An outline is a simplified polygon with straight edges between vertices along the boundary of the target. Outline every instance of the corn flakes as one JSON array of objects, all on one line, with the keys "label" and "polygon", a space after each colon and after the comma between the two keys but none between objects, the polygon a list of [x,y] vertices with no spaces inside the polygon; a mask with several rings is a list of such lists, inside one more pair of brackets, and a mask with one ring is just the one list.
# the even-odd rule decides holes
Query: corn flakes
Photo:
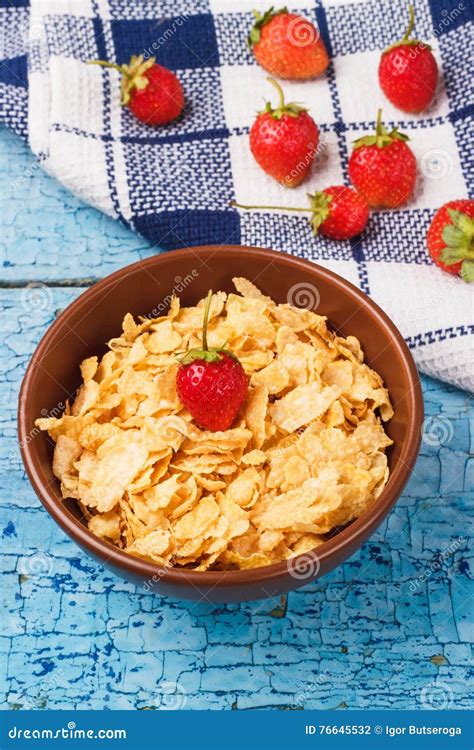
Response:
[{"label": "corn flakes", "polygon": [[235,278],[236,294],[216,293],[212,299],[207,333],[212,346],[224,345],[238,357],[250,379],[247,399],[231,429],[219,433],[199,429],[176,395],[177,352],[199,344],[205,300],[185,309],[173,296],[168,315],[136,322],[130,314],[125,315],[120,336],[111,340],[102,358],[90,357],[81,364],[82,384],[73,403],[60,418],[40,418],[35,423],[56,442],[52,470],[60,482],[63,498],[77,498],[90,532],[133,555],[164,565],[199,570],[247,569],[270,564],[310,551],[324,543],[328,533],[360,516],[381,493],[389,477],[386,449],[392,443],[381,424],[393,415],[389,396],[379,375],[367,366],[357,338],[336,336],[328,329],[325,318],[311,311],[274,302],[247,279]]}]

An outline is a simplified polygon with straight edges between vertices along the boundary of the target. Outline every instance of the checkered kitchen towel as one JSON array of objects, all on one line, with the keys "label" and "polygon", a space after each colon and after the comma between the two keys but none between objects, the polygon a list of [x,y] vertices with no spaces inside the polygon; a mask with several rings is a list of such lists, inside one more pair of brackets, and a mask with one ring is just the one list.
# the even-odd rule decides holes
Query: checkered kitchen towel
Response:
[{"label": "checkered kitchen towel", "polygon": [[[311,178],[292,192],[276,184],[256,166],[249,151],[248,132],[263,97],[274,97],[274,91],[245,45],[254,7],[264,11],[271,0],[7,0],[0,2],[0,119],[23,136],[48,171],[81,198],[122,221],[165,249],[208,243],[238,243],[271,247],[315,260],[357,284],[385,309],[402,331],[422,371],[474,390],[472,288],[435,268],[426,254],[424,235],[435,209],[448,200],[467,197],[473,170],[472,154],[468,150],[472,112],[468,107],[472,29],[469,16],[470,0],[416,0],[416,33],[432,44],[444,75],[435,104],[421,116],[408,116],[394,109],[383,97],[376,80],[380,50],[402,35],[407,22],[407,0],[287,0],[286,5],[316,23],[333,59],[325,78],[305,83],[283,83],[287,98],[306,103],[320,128],[323,146]],[[305,215],[273,212],[238,212],[227,205],[231,198],[244,203],[305,205],[306,192],[347,181],[347,162],[352,140],[373,127],[378,106],[382,105],[386,123],[399,125],[409,136],[421,170],[418,194],[408,207],[373,214],[362,241],[335,242],[312,236]],[[155,130],[137,122],[119,102],[119,73],[84,64],[91,57],[127,62],[132,54],[156,55],[158,61],[179,73],[188,103],[183,119]]]}]

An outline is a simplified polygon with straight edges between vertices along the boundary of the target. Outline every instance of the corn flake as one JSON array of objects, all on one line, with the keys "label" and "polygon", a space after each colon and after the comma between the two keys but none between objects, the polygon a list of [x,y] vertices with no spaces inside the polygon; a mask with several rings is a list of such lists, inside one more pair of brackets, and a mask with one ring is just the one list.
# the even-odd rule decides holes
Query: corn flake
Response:
[{"label": "corn flake", "polygon": [[172,297],[168,314],[137,320],[126,314],[120,335],[110,341],[103,357],[90,356],[80,364],[82,383],[72,404],[60,418],[39,418],[35,424],[55,441],[53,473],[59,479],[63,497],[76,499],[91,532],[129,553],[161,565],[198,570],[248,569],[279,562],[310,551],[324,543],[330,533],[365,513],[387,484],[389,472],[386,450],[392,443],[382,426],[394,413],[381,377],[366,364],[361,346],[357,338],[337,336],[328,329],[325,318],[312,311],[274,302],[250,281],[240,277],[233,280],[237,293],[215,292],[209,314],[208,339],[211,346],[225,346],[237,356],[249,377],[249,393],[233,427],[220,433],[201,430],[179,400],[176,390],[177,352],[200,345],[204,298],[195,307],[181,308],[178,297]]}]

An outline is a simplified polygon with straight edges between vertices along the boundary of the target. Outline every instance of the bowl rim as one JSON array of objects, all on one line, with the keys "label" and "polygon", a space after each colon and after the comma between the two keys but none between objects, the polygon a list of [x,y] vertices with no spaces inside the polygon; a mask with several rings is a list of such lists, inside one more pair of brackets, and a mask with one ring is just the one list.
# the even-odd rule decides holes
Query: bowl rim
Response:
[{"label": "bowl rim", "polygon": [[[208,592],[221,585],[230,588],[253,584],[271,583],[287,575],[289,570],[287,560],[258,568],[220,571],[199,571],[164,568],[160,565],[132,555],[96,536],[72,514],[62,500],[58,500],[41,477],[40,463],[34,451],[35,440],[27,440],[26,408],[37,368],[62,322],[73,311],[80,311],[93,298],[135,271],[178,261],[182,257],[193,254],[197,257],[220,253],[239,252],[243,258],[253,256],[299,267],[303,273],[317,274],[348,294],[359,306],[368,307],[396,348],[410,387],[408,395],[410,418],[406,427],[406,435],[398,461],[383,491],[366,512],[333,537],[315,549],[316,557],[322,568],[325,562],[347,548],[354,550],[364,542],[369,531],[378,527],[398,498],[410,475],[418,454],[423,416],[423,398],[417,370],[410,351],[400,332],[384,311],[369,297],[354,285],[334,272],[310,260],[279,251],[259,247],[221,244],[197,246],[165,252],[127,265],[98,281],[71,302],[45,332],[31,357],[22,382],[18,404],[18,428],[20,448],[25,469],[32,486],[45,508],[62,529],[77,543],[103,562],[145,581],[161,580],[173,586],[191,585],[200,593],[205,585]],[[296,567],[299,560],[311,553],[307,552],[291,558]]]}]

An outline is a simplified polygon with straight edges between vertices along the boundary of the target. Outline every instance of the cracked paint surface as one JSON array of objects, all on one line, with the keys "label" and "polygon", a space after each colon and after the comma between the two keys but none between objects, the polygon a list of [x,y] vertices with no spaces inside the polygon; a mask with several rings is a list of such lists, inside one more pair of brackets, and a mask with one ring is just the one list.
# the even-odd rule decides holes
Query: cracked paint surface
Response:
[{"label": "cracked paint surface", "polygon": [[[77,200],[34,165],[24,145],[4,131],[0,135],[0,206],[2,282],[9,288],[1,288],[0,391],[0,582],[1,627],[0,632],[0,701],[4,708],[158,708],[171,705],[192,709],[301,708],[421,708],[427,703],[472,709],[472,590],[468,517],[474,479],[474,428],[467,394],[425,377],[423,381],[426,415],[448,427],[441,445],[425,439],[411,480],[390,516],[364,547],[331,574],[279,600],[224,605],[178,602],[143,590],[109,574],[66,537],[39,503],[23,471],[16,436],[16,400],[21,379],[33,350],[54,316],[82,291],[73,281],[96,278],[154,252],[143,240]],[[22,286],[31,281],[51,283],[31,297]]]}]

